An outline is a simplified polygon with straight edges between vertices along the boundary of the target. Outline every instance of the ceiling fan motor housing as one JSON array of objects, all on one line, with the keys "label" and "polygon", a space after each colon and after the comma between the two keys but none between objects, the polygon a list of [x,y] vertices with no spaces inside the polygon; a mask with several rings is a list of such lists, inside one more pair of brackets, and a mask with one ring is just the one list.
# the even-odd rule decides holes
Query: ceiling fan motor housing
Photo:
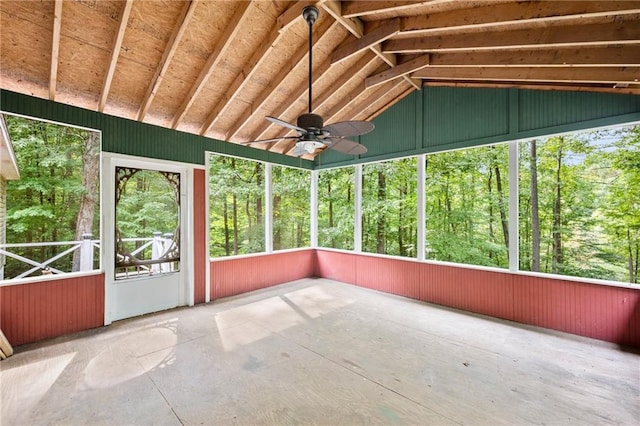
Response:
[{"label": "ceiling fan motor housing", "polygon": [[311,113],[307,113],[299,116],[297,120],[297,126],[304,129],[308,131],[312,130],[316,130],[319,132],[323,127],[323,118],[319,115]]}]

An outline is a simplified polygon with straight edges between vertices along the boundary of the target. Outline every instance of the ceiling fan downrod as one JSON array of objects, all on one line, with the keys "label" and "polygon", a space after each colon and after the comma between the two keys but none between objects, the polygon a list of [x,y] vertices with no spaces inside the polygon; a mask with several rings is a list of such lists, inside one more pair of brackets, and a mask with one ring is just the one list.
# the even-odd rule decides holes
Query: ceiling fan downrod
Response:
[{"label": "ceiling fan downrod", "polygon": [[309,83],[308,92],[309,97],[308,104],[308,113],[311,114],[312,112],[312,49],[313,45],[312,40],[312,27],[315,22],[318,18],[319,12],[317,8],[313,6],[305,6],[302,11],[302,15],[305,20],[308,24],[308,31],[309,35],[308,39],[309,47],[309,54],[308,85]]}]

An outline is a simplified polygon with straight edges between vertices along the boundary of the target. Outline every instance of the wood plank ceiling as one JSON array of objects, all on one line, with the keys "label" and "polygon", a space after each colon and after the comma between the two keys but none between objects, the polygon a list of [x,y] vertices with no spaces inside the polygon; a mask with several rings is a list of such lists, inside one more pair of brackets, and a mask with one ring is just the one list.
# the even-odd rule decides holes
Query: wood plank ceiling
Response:
[{"label": "wood plank ceiling", "polygon": [[[308,28],[300,13],[305,5],[317,5],[321,15],[313,27],[313,109],[329,123],[345,120],[371,120],[414,90],[428,90],[429,86],[516,87],[542,90],[570,90],[640,94],[640,1],[474,1],[452,0],[408,1],[336,1],[86,0],[0,1],[0,83],[2,88],[110,114],[232,142],[284,136],[287,131],[263,119],[267,114],[295,123],[297,115],[307,112]],[[292,141],[254,146],[292,155]]]}]

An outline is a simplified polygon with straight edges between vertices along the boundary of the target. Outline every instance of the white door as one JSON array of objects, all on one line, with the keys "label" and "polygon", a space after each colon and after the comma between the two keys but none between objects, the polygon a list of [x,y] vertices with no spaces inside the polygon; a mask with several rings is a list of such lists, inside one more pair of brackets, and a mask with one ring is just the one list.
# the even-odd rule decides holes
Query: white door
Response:
[{"label": "white door", "polygon": [[104,155],[103,160],[104,192],[103,209],[105,229],[104,251],[105,279],[105,323],[188,304],[192,292],[187,283],[187,272],[190,268],[188,243],[189,235],[188,207],[191,203],[186,189],[189,176],[186,168],[170,163],[156,163],[123,157]]}]

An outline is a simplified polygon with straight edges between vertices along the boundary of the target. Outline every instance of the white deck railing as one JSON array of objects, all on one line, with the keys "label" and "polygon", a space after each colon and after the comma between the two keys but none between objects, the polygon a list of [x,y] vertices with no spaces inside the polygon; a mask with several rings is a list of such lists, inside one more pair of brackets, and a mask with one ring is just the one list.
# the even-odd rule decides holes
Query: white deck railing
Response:
[{"label": "white deck railing", "polygon": [[[13,277],[4,277],[4,265],[0,264],[0,280],[7,279],[20,279],[39,272],[43,275],[56,274],[65,274],[73,271],[64,271],[52,266],[54,262],[66,256],[73,256],[73,252],[80,251],[79,271],[90,271],[94,269],[94,257],[95,249],[100,250],[100,240],[93,240],[91,234],[84,234],[81,241],[23,243],[0,244],[0,254],[28,265],[30,268]],[[169,233],[163,234],[155,231],[152,238],[126,238],[121,240],[126,243],[143,243],[130,253],[134,256],[144,252],[144,250],[151,248],[151,260],[160,259],[173,242],[173,234]],[[52,246],[58,247],[63,250],[46,260],[31,259],[17,253],[15,249],[50,247]],[[148,274],[168,272],[174,270],[173,264],[168,262],[162,263],[138,266],[137,274]],[[127,271],[125,275],[130,276],[131,271]]]}]

